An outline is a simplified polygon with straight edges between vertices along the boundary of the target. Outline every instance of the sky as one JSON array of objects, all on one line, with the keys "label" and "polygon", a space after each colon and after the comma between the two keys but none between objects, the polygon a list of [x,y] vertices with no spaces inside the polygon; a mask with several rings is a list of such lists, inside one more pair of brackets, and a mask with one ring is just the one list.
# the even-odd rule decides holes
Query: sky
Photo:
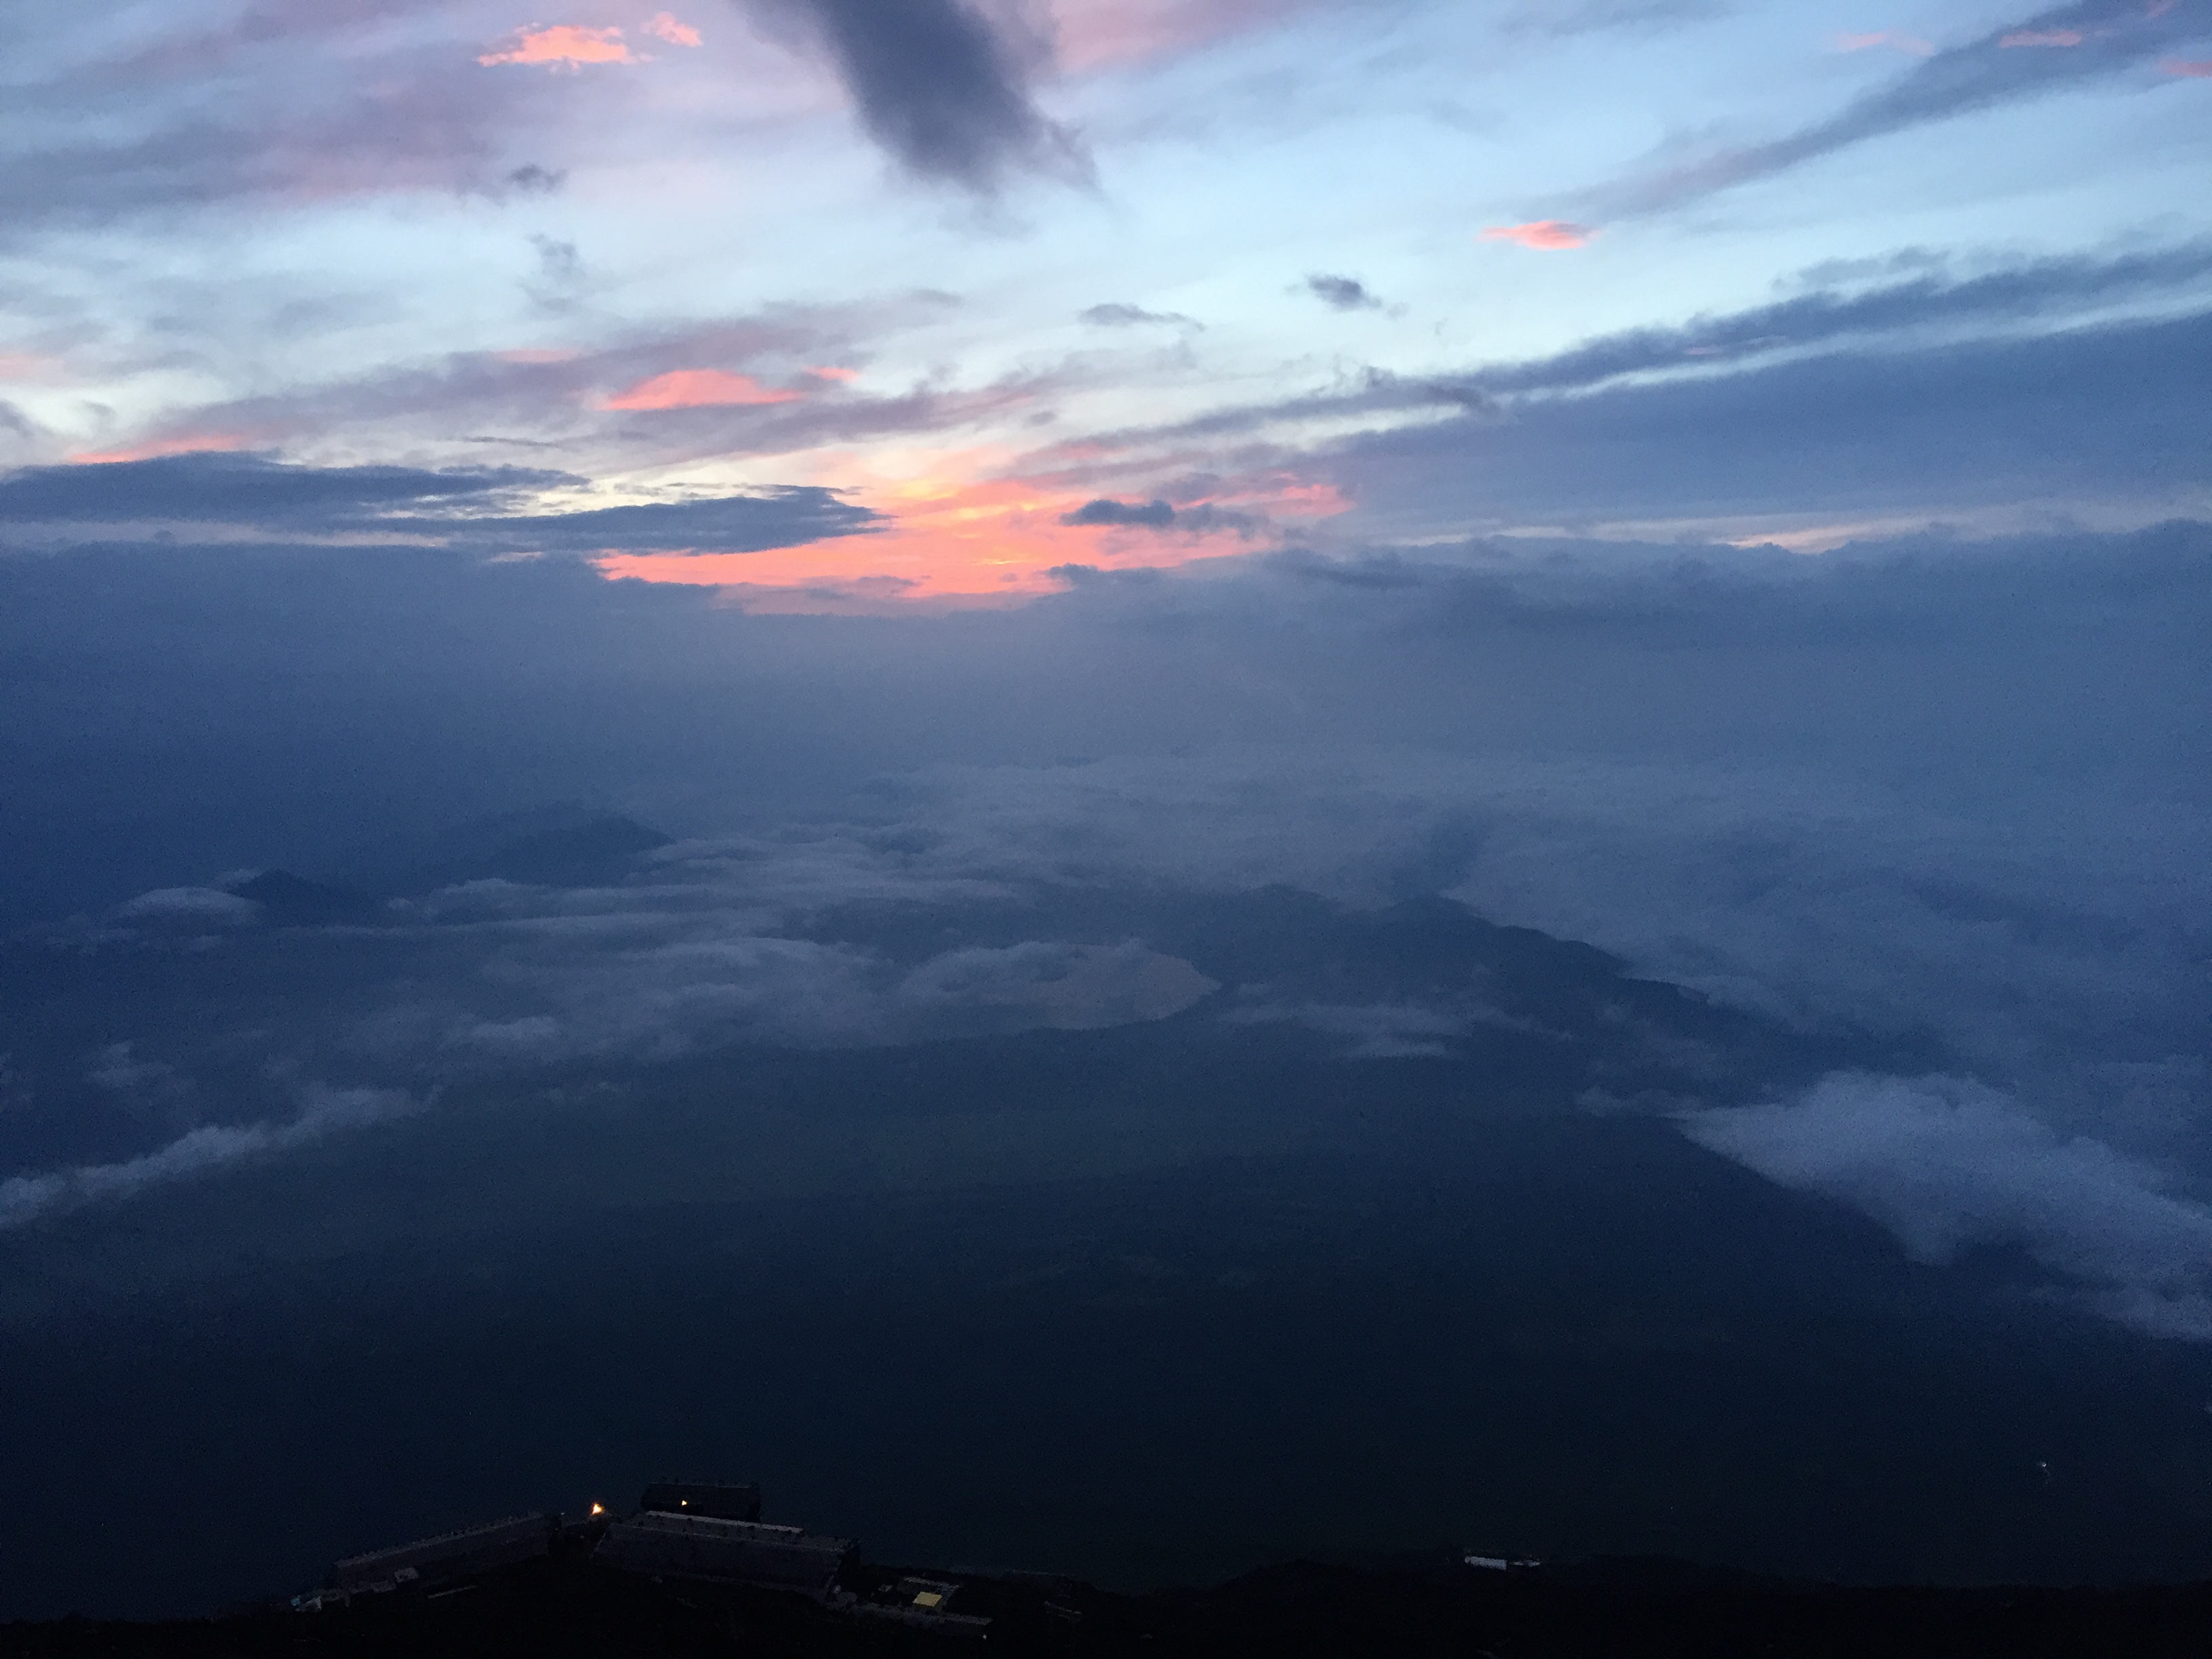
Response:
[{"label": "sky", "polygon": [[[794,489],[832,491],[866,532],[731,552],[682,535],[609,537],[599,553],[610,573],[717,585],[755,608],[1004,604],[1054,589],[1055,568],[1176,566],[1293,544],[1336,548],[1541,531],[1830,545],[1867,530],[2028,528],[2055,517],[2118,528],[2203,510],[2201,402],[2154,330],[2197,313],[2210,259],[2198,191],[2212,37],[2197,0],[1885,14],[1717,3],[1512,6],[1277,0],[938,0],[903,7],[806,0],[529,18],[486,5],[128,6],[78,18],[34,7],[9,20],[4,144],[15,161],[0,270],[0,459],[38,466],[210,451],[278,455],[295,464],[532,469],[529,507],[564,513]],[[1889,420],[1882,386],[1951,353],[1978,416],[1923,404],[1880,466],[1862,453]],[[2093,457],[2078,453],[2054,396],[2113,402],[2144,356],[2169,365]],[[1809,432],[1778,425],[1809,384],[1842,381]]]},{"label": "sky", "polygon": [[[1556,1513],[1540,1474],[1589,1453],[1571,1423],[1520,1443],[1395,1438],[1276,1363],[1272,1326],[1195,1315],[1067,1341],[1193,1344],[1310,1453],[1307,1520],[1206,1507],[1266,1461],[1221,1478],[1163,1425],[1212,1419],[1146,1371],[1122,1401],[1127,1478],[1191,1495],[1130,1511],[1084,1510],[1087,1487],[1034,1482],[1042,1444],[977,1426],[976,1559],[1021,1553],[979,1516],[1027,1516],[1058,1552],[1127,1580],[1480,1526],[1562,1550],[1668,1551],[1796,1573],[2068,1580],[2212,1552],[2212,4],[2202,0],[1887,10],[1723,0],[721,0],[529,15],[478,0],[13,8],[0,20],[0,1408],[40,1425],[2,1480],[41,1528],[0,1537],[0,1611],[191,1607],[330,1556],[554,1490],[543,1446],[477,1453],[346,1406],[362,1457],[437,1469],[371,1504],[285,1486],[376,1366],[526,1375],[543,1341],[659,1341],[617,1298],[562,1301],[617,1237],[643,1309],[740,1331],[782,1293],[695,1273],[691,1231],[823,1229],[851,1242],[795,1270],[886,1286],[939,1249],[979,1329],[1011,1285],[1092,1283],[1062,1310],[1157,1309],[1266,1280],[1300,1322],[1431,1287],[1474,1346],[1428,1382],[1407,1382],[1407,1421],[1455,1422],[1470,1371],[1523,1377],[1533,1399],[1597,1399],[1636,1450]],[[123,1455],[88,1355],[121,1354],[149,1388],[126,1415],[178,1504],[241,1499],[297,1521],[106,1583],[97,1488],[71,1460]],[[834,1464],[821,1421],[686,1416],[706,1358],[671,1362],[660,1400],[750,1473],[933,1559],[932,1478],[880,1490]],[[896,1310],[795,1343],[850,1344],[884,1389],[840,1444],[903,1444],[978,1409],[869,1346]],[[252,1480],[188,1411],[246,1423],[251,1378],[210,1379],[206,1332],[234,1329],[258,1375],[323,1379],[269,1417]],[[611,1468],[676,1440],[564,1419],[568,1444]],[[1672,1446],[1729,1475],[1725,1503],[1664,1502]],[[1409,1379],[1428,1320],[1368,1331],[1361,1350]],[[1486,1261],[1519,1260],[1550,1310],[1495,1302]],[[514,1308],[433,1338],[441,1310],[511,1284]],[[1848,1494],[1820,1447],[1870,1435]]]}]

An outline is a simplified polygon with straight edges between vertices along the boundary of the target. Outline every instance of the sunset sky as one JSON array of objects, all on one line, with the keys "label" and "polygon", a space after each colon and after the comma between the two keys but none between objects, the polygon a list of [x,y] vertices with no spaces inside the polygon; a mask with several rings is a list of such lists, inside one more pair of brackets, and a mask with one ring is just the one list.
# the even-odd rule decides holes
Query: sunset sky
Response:
[{"label": "sunset sky", "polygon": [[2212,0],[16,0],[0,13],[0,1617],[185,1612],[294,1594],[348,1554],[690,1471],[763,1482],[772,1517],[864,1540],[871,1560],[989,1562],[1141,1587],[1403,1550],[1677,1559],[1804,1580],[2000,1583],[2202,1580],[2212,1534]]},{"label": "sunset sky", "polygon": [[[2212,285],[2212,8],[2201,0],[2093,0],[2040,13],[1964,3],[1894,10],[1698,0],[1467,4],[1430,0],[758,0],[523,14],[497,0],[167,1],[9,17],[0,315],[0,464],[42,466],[244,450],[296,465],[527,469],[538,476],[507,508],[545,514],[801,489],[833,492],[854,534],[750,536],[745,552],[627,534],[598,550],[609,573],[727,586],[749,609],[799,610],[1003,602],[1064,586],[1054,569],[1182,564],[1280,549],[1427,546],[1501,532],[1777,542],[1804,550],[1936,523],[1993,532],[2064,520],[2120,529],[2206,507],[2203,473],[2136,372],[2141,332],[2195,311]],[[1940,361],[1978,387],[1977,412],[1885,409],[1883,392]],[[2129,405],[2096,455],[2057,431],[2052,399]],[[1813,430],[1797,415],[1814,384],[1840,392]]]}]

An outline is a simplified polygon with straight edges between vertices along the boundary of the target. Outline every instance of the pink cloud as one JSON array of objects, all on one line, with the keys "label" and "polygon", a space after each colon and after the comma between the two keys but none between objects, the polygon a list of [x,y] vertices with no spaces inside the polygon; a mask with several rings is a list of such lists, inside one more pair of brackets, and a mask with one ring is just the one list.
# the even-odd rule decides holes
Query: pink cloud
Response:
[{"label": "pink cloud", "polygon": [[498,361],[513,364],[539,365],[571,362],[581,354],[574,349],[541,348],[497,350],[489,354]]},{"label": "pink cloud", "polygon": [[2170,76],[2200,78],[2212,78],[2212,59],[2191,60],[2168,58],[2161,61],[2159,66],[2162,72]]},{"label": "pink cloud", "polygon": [[1056,9],[1057,57],[1063,68],[1078,74],[1148,62],[1207,46],[1215,41],[1271,25],[1307,8],[1314,0],[1060,0]]},{"label": "pink cloud", "polygon": [[518,31],[509,50],[479,56],[477,63],[488,66],[507,64],[544,65],[556,71],[577,72],[585,64],[633,64],[640,61],[623,41],[622,30],[615,27],[597,28],[568,25],[558,25],[539,29]]},{"label": "pink cloud", "polygon": [[2087,37],[2080,31],[2066,29],[2043,31],[2019,31],[2003,36],[1998,42],[2000,49],[2029,47],[2072,47],[2081,46]]},{"label": "pink cloud", "polygon": [[671,45],[696,48],[702,45],[702,36],[697,28],[680,21],[670,12],[663,11],[653,15],[644,26],[645,32]]},{"label": "pink cloud", "polygon": [[1558,251],[1582,247],[1600,233],[1593,228],[1560,220],[1541,220],[1516,225],[1488,227],[1480,233],[1483,240],[1511,242],[1539,251]]},{"label": "pink cloud", "polygon": [[715,406],[761,406],[799,400],[805,395],[798,391],[765,386],[751,377],[714,369],[690,369],[668,372],[648,379],[605,400],[600,407],[621,410],[661,410]]},{"label": "pink cloud", "polygon": [[860,376],[860,371],[850,368],[834,366],[813,366],[805,371],[816,380],[827,382],[848,383],[856,380]]},{"label": "pink cloud", "polygon": [[1918,57],[1931,56],[1936,50],[1932,43],[1923,38],[1893,31],[1882,31],[1863,33],[1841,33],[1832,36],[1830,42],[1832,49],[1839,52],[1850,53],[1878,47],[1886,47]]},{"label": "pink cloud", "polygon": [[176,455],[213,451],[232,452],[245,448],[250,441],[243,434],[222,432],[192,432],[162,439],[152,439],[114,450],[73,453],[65,459],[74,465],[95,465],[145,460]]},{"label": "pink cloud", "polygon": [[1229,481],[1206,501],[1182,504],[1219,510],[1173,536],[1133,535],[1069,520],[1097,496],[1096,480],[1059,476],[977,477],[964,474],[981,456],[948,454],[945,475],[910,479],[862,497],[886,520],[866,536],[836,537],[797,547],[743,554],[608,553],[592,562],[608,576],[721,586],[746,611],[829,611],[860,608],[892,614],[921,607],[986,608],[1066,588],[1065,568],[1073,562],[1121,569],[1174,567],[1239,551],[1252,533],[1237,518],[1312,520],[1345,513],[1355,504],[1333,484],[1304,482],[1295,473],[1261,474]]},{"label": "pink cloud", "polygon": [[2172,9],[2177,0],[2148,0],[2145,15],[2151,19],[2163,15]]}]

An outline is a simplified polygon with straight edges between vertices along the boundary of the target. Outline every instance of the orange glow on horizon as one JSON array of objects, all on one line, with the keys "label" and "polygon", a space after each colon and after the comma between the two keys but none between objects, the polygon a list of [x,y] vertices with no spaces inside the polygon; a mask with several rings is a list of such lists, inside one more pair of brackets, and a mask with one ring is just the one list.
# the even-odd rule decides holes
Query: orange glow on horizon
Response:
[{"label": "orange glow on horizon", "polygon": [[653,377],[606,399],[600,407],[616,410],[659,410],[719,406],[763,406],[800,400],[805,394],[795,390],[765,386],[752,377],[712,369],[675,370]]},{"label": "orange glow on horizon", "polygon": [[[927,600],[989,605],[1054,592],[1063,582],[1051,572],[1066,565],[1123,569],[1174,567],[1242,550],[1250,543],[1234,528],[1219,526],[1159,532],[1115,526],[1070,526],[1060,521],[1092,497],[1058,483],[1002,478],[951,485],[928,480],[890,488],[870,503],[889,520],[882,530],[782,549],[735,554],[612,554],[594,562],[607,576],[744,589],[748,608],[791,611],[840,609],[857,602],[878,610]],[[1267,509],[1285,516],[1312,518],[1343,512],[1352,505],[1331,486],[1279,480],[1206,503],[1237,511]]]}]

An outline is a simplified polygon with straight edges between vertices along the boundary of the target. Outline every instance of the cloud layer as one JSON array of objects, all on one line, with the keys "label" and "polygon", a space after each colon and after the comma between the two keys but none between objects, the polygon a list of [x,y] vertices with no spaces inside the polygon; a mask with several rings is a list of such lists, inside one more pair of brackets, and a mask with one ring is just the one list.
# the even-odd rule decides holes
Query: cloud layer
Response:
[{"label": "cloud layer", "polygon": [[[490,562],[483,550],[139,542],[0,561],[0,641],[13,675],[0,763],[18,783],[0,848],[23,984],[58,988],[141,962],[301,964],[289,890],[221,872],[388,869],[356,843],[552,799],[607,802],[684,838],[617,837],[604,872],[557,877],[445,858],[442,889],[366,917],[318,898],[350,941],[305,1027],[240,1012],[238,1030],[280,1030],[293,1074],[403,1092],[560,1066],[640,1066],[737,1047],[856,1048],[1196,1015],[1218,980],[1229,994],[1211,1018],[1313,1036],[1362,1063],[1448,1059],[1489,1032],[1554,1050],[1558,1023],[1510,1012],[1510,990],[1380,975],[1340,983],[1250,964],[1229,974],[1157,937],[1129,894],[1243,894],[1278,884],[1360,907],[1443,891],[1491,919],[1586,942],[1753,1021],[1826,1041],[1853,1031],[2006,1096],[1943,1095],[1936,1143],[1964,1171],[1986,1152],[1990,1181],[1926,1224],[2013,1237],[2055,1273],[2183,1305],[2055,1208],[2034,1227],[2002,1207],[2035,1180],[2106,1181],[2185,1200],[2142,1171],[2212,1172],[2212,1065],[2203,1049],[2206,688],[2200,657],[2212,612],[2204,530],[2180,525],[2136,535],[1869,543],[1814,560],[1770,550],[1500,540],[1346,556],[1267,555],[1182,576],[1095,573],[1026,610],[948,617],[745,617],[703,593],[606,580],[571,560]],[[14,1088],[47,1098],[58,1066],[88,1097],[154,1113],[109,1151],[58,1138],[21,1172],[121,1167],[185,1133],[286,1121],[270,1074],[196,1048],[154,1020],[94,1025],[58,1058],[11,1041]],[[456,480],[330,479],[277,509],[320,524]],[[1666,1050],[1668,1112],[1735,1074],[1696,1044]],[[76,509],[76,471],[25,486],[40,514]],[[920,909],[982,935],[872,932]],[[1755,1117],[1735,1151],[1784,1168]],[[1589,1103],[1616,1109],[1652,1085],[1605,1082]],[[200,511],[231,500],[185,467]],[[1087,894],[1081,926],[1041,921]],[[173,1119],[223,1099],[217,1121]]]},{"label": "cloud layer", "polygon": [[0,1231],[92,1205],[125,1200],[148,1188],[179,1182],[303,1147],[331,1135],[408,1115],[420,1109],[420,1103],[392,1091],[362,1088],[331,1089],[318,1085],[306,1090],[299,1115],[288,1121],[202,1126],[149,1152],[117,1163],[89,1165],[0,1181]]},{"label": "cloud layer", "polygon": [[621,550],[750,552],[864,532],[875,523],[875,515],[818,487],[789,487],[707,499],[540,513],[519,510],[539,496],[583,483],[569,475],[514,468],[425,470],[393,466],[312,467],[261,454],[202,452],[140,460],[30,468],[0,476],[0,535],[18,541],[84,534],[94,525],[111,534],[189,527],[207,532],[439,541],[492,553]]},{"label": "cloud layer", "polygon": [[1831,1077],[1796,1103],[1694,1113],[1684,1126],[1692,1138],[1784,1185],[1826,1194],[1860,1208],[1894,1231],[1915,1261],[1945,1264],[1972,1244],[2014,1245],[2073,1280],[2096,1286],[2095,1304],[2112,1316],[2154,1334],[2212,1341],[2212,1206],[2175,1192],[2172,1176],[2084,1135],[2064,1139],[2002,1094],[1961,1079],[1937,1077],[1912,1079],[1847,1076]]}]

